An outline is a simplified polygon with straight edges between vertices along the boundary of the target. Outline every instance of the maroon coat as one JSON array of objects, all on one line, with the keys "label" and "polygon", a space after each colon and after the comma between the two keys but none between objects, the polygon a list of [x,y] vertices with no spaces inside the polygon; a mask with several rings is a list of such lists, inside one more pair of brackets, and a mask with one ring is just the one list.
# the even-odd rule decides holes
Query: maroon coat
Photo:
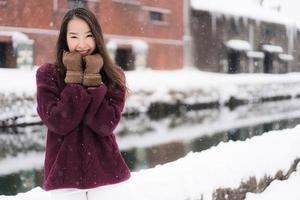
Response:
[{"label": "maroon coat", "polygon": [[125,95],[125,91],[117,89],[109,92],[104,84],[94,89],[87,89],[79,84],[66,84],[59,74],[56,66],[51,64],[45,64],[39,68],[36,75],[37,87],[37,111],[43,122],[48,127],[46,153],[44,169],[44,189],[49,190],[63,188],[72,188],[85,189],[92,188],[104,185],[117,183],[126,180],[130,177],[130,172],[121,155],[113,132],[121,117],[121,113],[124,107]]}]

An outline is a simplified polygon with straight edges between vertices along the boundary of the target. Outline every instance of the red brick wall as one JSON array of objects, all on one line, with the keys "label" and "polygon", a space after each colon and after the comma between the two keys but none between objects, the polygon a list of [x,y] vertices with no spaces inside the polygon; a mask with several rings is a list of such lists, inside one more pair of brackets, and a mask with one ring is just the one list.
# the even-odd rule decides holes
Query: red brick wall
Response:
[{"label": "red brick wall", "polygon": [[[128,36],[131,38],[137,38],[145,41],[149,44],[148,57],[148,66],[157,69],[172,69],[181,68],[183,64],[183,47],[182,40],[183,32],[182,1],[156,0],[140,0],[140,5],[131,5],[115,2],[112,0],[100,0],[97,2],[89,2],[88,6],[95,13],[99,20],[106,38],[108,40],[113,37]],[[34,40],[34,57],[35,64],[39,65],[45,62],[52,62],[54,59],[55,44],[57,36],[52,34],[51,30],[59,30],[61,19],[67,8],[66,0],[57,0],[57,6],[53,4],[56,0],[29,0],[25,1],[15,0],[8,0],[5,5],[0,6],[0,27],[17,27],[34,28],[34,30],[26,29],[18,29]],[[166,18],[166,24],[158,25],[151,22],[149,18],[149,10],[153,8],[167,11]]]},{"label": "red brick wall", "polygon": [[35,41],[34,48],[35,63],[36,65],[40,65],[44,63],[53,63],[55,60],[55,48],[57,37],[55,36],[46,35],[36,34],[31,34],[31,37],[29,37]]},{"label": "red brick wall", "polygon": [[151,51],[150,49],[148,57],[149,66],[153,68],[154,69],[178,69],[182,67],[182,65],[183,59],[182,61],[183,51],[182,46],[170,45],[152,44],[150,47]]},{"label": "red brick wall", "polygon": [[[105,1],[101,2],[100,17],[100,21],[103,28],[105,32],[112,34],[116,34],[136,36],[161,38],[176,39],[181,40],[183,32],[182,7],[182,1],[176,1],[176,3],[167,0],[161,1],[145,0],[141,1],[141,5],[134,5],[119,3],[115,2],[111,0],[112,1]],[[167,25],[156,25],[151,22],[149,18],[148,7],[159,8],[165,9],[170,11],[170,13],[166,15],[166,19]]]},{"label": "red brick wall", "polygon": [[[46,62],[53,62],[54,58],[55,44],[57,36],[52,34],[48,34],[49,30],[57,30],[58,25],[57,18],[61,18],[62,13],[53,12],[53,8],[52,1],[46,0],[42,0],[36,1],[32,0],[30,1],[8,0],[5,6],[0,6],[0,26],[6,27],[5,31],[9,30],[7,27],[15,27],[10,30],[12,31],[18,31],[22,32],[28,36],[29,38],[34,40],[34,62],[37,66]],[[31,30],[32,27],[35,30]],[[41,31],[46,33],[40,33]]]},{"label": "red brick wall", "polygon": [[0,25],[3,26],[29,27],[36,28],[50,28],[49,24],[51,20],[52,12],[52,1],[46,0],[41,0],[37,1],[31,0],[27,1],[13,0],[7,0],[7,4],[4,6],[0,6]]},{"label": "red brick wall", "polygon": [[[149,46],[148,60],[148,66],[149,66],[155,69],[175,69],[182,68],[183,64],[183,45],[182,41],[183,31],[182,1],[177,1],[175,2],[166,0],[162,1],[142,0],[139,5],[134,5],[119,3],[112,1],[102,1],[100,9],[100,21],[103,31],[107,34],[115,36],[119,36],[123,35],[128,36],[135,36],[147,42]],[[156,24],[150,21],[149,10],[157,10],[155,9],[166,11],[165,18],[165,24]]]}]

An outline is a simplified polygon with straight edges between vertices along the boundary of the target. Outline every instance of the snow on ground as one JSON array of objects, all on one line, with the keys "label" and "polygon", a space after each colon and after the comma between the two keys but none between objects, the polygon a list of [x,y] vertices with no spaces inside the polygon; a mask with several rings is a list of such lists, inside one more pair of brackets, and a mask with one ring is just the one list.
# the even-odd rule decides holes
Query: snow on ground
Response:
[{"label": "snow on ground", "polygon": [[[198,153],[190,153],[185,157],[173,162],[157,166],[154,168],[132,173],[132,179],[119,186],[114,187],[113,192],[108,190],[99,190],[97,195],[101,198],[109,193],[112,199],[151,200],[173,200],[198,199],[202,196],[205,200],[212,199],[212,194],[215,189],[220,188],[236,188],[240,185],[241,181],[247,181],[251,176],[255,177],[258,181],[266,175],[273,177],[281,169],[285,175],[296,158],[300,158],[300,150],[299,146],[300,140],[300,125],[295,128],[278,131],[272,131],[261,136],[257,136],[242,142],[235,142],[221,143],[217,146]],[[248,194],[247,200],[264,200],[271,199],[266,196],[281,194],[284,197],[280,199],[296,200],[300,194],[297,185],[300,181],[299,170],[299,163],[297,171],[291,175],[290,179],[280,182],[275,181],[262,194]],[[48,193],[38,187],[26,193],[21,193],[16,196],[0,196],[0,200],[23,200],[42,199],[46,200],[50,198]],[[289,192],[280,193],[280,191],[286,191],[287,187]]]},{"label": "snow on ground", "polygon": [[239,99],[252,99],[271,96],[282,95],[292,95],[299,94],[300,74],[298,73],[281,75],[259,74],[238,74],[234,75],[203,72],[196,70],[155,71],[151,70],[147,70],[143,71],[126,72],[129,87],[132,91],[132,95],[128,97],[127,106],[130,107],[143,107],[144,104],[146,108],[150,103],[157,102],[165,102],[174,103],[178,101],[189,104],[207,102],[219,101],[222,103],[226,102],[231,97],[235,97]]},{"label": "snow on ground", "polygon": [[31,70],[13,69],[1,68],[0,71],[0,92],[6,95],[15,94],[19,96],[23,95],[32,96],[34,95],[36,90],[35,77],[35,70]]},{"label": "snow on ground", "polygon": [[174,104],[179,101],[179,102],[189,104],[214,102],[215,101],[220,102],[221,105],[228,101],[230,97],[234,97],[238,99],[254,101],[264,97],[282,96],[289,95],[293,97],[300,93],[300,73],[280,74],[235,74],[235,75],[216,73],[202,72],[198,70],[192,70],[182,69],[184,70],[164,71],[157,71],[151,70],[126,72],[129,87],[132,91],[131,95],[128,97],[126,105],[127,109],[138,109],[141,111],[146,111],[150,104],[156,102],[164,102]]}]

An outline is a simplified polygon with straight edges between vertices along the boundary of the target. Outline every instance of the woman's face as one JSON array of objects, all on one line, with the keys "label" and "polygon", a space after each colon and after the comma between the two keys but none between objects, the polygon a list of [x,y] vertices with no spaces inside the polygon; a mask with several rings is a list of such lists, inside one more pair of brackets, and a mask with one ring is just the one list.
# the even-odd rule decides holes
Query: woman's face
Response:
[{"label": "woman's face", "polygon": [[94,37],[88,24],[83,20],[76,17],[69,21],[67,28],[67,44],[70,52],[77,52],[84,56],[92,54],[94,52],[96,45],[94,38]]}]

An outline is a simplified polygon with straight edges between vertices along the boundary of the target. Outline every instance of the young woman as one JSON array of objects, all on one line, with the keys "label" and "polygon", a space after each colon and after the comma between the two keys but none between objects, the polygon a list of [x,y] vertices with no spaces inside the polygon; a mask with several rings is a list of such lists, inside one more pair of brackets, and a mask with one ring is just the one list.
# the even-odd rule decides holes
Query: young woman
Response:
[{"label": "young woman", "polygon": [[119,122],[124,105],[125,97],[127,91],[124,74],[120,68],[115,66],[111,60],[106,49],[100,25],[92,12],[84,8],[76,8],[67,12],[63,19],[57,43],[56,64],[43,64],[37,71],[36,77],[37,85],[37,110],[40,117],[48,129],[44,173],[44,189],[51,192],[53,199],[76,200],[88,199],[91,189],[107,188],[115,184],[127,180],[130,176],[130,172],[120,153],[113,131]]}]

